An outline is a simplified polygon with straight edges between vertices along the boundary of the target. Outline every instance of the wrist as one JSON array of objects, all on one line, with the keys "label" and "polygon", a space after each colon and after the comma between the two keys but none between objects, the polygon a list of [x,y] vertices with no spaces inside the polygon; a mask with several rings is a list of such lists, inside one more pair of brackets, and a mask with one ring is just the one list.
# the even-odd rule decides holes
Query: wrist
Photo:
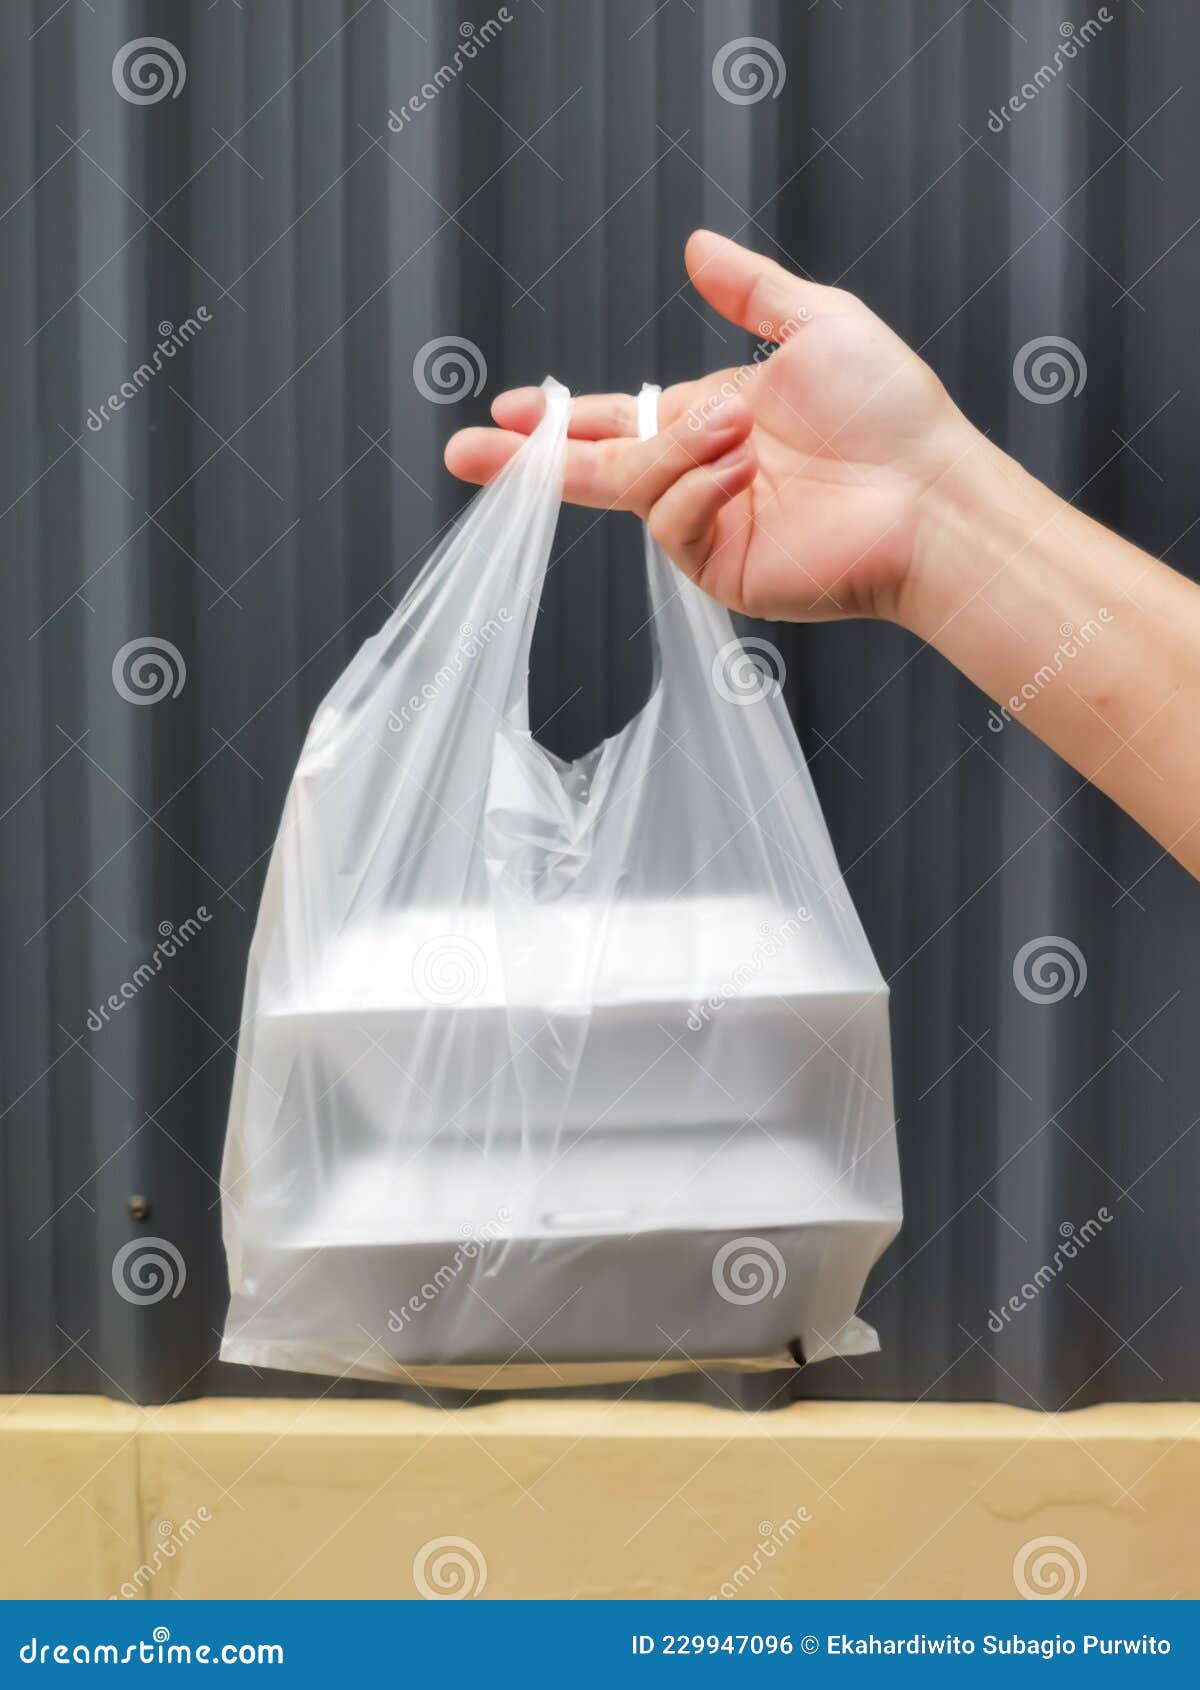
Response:
[{"label": "wrist", "polygon": [[1038,536],[1064,503],[958,413],[938,453],[939,468],[919,497],[909,566],[895,598],[891,619],[933,645],[942,629],[1009,569],[1020,571]]}]

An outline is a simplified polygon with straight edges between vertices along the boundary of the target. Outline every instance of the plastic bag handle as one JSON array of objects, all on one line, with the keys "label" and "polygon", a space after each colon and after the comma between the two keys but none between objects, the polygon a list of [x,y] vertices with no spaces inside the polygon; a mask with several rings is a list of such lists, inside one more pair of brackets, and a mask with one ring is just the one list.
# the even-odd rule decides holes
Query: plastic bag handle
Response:
[{"label": "plastic bag handle", "polygon": [[637,396],[637,416],[638,438],[643,441],[652,438],[658,431],[658,402],[662,389],[658,384],[645,383]]},{"label": "plastic bag handle", "polygon": [[[667,623],[674,621],[684,624],[686,620],[678,600],[690,585],[664,555],[652,538],[648,526],[645,530],[646,562],[650,600],[659,636],[659,659],[663,657],[661,636]],[[639,441],[651,440],[659,431],[658,403],[662,391],[661,386],[646,382],[638,393],[636,415]]]},{"label": "plastic bag handle", "polygon": [[[645,544],[647,578],[658,659],[664,677],[680,684],[710,688],[713,665],[738,640],[729,612],[677,569],[664,554],[646,527]],[[657,384],[645,383],[637,396],[636,420],[639,440],[652,439],[659,431],[658,404],[662,389]]]}]

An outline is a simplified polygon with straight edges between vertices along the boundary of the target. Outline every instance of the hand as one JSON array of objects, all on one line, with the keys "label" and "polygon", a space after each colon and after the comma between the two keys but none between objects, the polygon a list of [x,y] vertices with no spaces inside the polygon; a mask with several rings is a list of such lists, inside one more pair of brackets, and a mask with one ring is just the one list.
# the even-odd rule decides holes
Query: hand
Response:
[{"label": "hand", "polygon": [[[979,440],[929,368],[856,297],[797,278],[773,261],[702,230],[688,240],[685,257],[692,284],[716,310],[763,341],[781,343],[770,357],[666,389],[660,398],[660,435],[645,443],[636,440],[636,402],[627,395],[592,395],[573,402],[563,497],[572,503],[637,512],[674,562],[704,590],[733,610],[771,619],[817,620],[862,615],[898,618],[917,549],[926,494]],[[539,388],[502,393],[491,407],[498,429],[467,428],[449,440],[444,461],[455,476],[478,484],[493,478],[537,424],[544,404]]]}]

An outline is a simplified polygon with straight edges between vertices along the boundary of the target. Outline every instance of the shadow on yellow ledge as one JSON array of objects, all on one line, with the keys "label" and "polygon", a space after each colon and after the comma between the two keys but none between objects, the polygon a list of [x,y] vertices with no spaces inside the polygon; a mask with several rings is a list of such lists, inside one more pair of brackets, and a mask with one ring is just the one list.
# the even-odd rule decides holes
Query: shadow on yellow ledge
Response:
[{"label": "shadow on yellow ledge", "polygon": [[385,1402],[207,1400],[146,1410],[91,1397],[0,1398],[0,1444],[5,1500],[0,1586],[2,1597],[385,1598],[456,1595],[490,1598],[883,1597],[1200,1597],[1200,1571],[1193,1510],[1200,1491],[1200,1406],[1116,1405],[1053,1416],[995,1406],[811,1402],[756,1417],[672,1404],[514,1402],[451,1413]]}]

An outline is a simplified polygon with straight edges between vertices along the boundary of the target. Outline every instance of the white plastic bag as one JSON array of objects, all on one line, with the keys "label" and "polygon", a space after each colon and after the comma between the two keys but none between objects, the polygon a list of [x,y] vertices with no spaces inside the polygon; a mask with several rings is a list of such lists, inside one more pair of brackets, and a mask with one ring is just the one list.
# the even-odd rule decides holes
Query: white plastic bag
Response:
[{"label": "white plastic bag", "polygon": [[[778,1367],[877,1347],[854,1310],[865,1276],[901,1221],[885,986],[846,892],[783,698],[748,662],[727,615],[646,543],[656,657],[650,698],[626,728],[568,765],[530,737],[526,690],[533,625],[559,508],[570,395],[548,379],[544,420],[499,478],[476,498],[383,628],[364,645],[317,712],[292,782],[253,940],[223,1176],[225,1235],[232,1289],[223,1360],[339,1375],[500,1387],[640,1377],[693,1366]],[[642,436],[654,433],[657,388],[641,397]]]}]

